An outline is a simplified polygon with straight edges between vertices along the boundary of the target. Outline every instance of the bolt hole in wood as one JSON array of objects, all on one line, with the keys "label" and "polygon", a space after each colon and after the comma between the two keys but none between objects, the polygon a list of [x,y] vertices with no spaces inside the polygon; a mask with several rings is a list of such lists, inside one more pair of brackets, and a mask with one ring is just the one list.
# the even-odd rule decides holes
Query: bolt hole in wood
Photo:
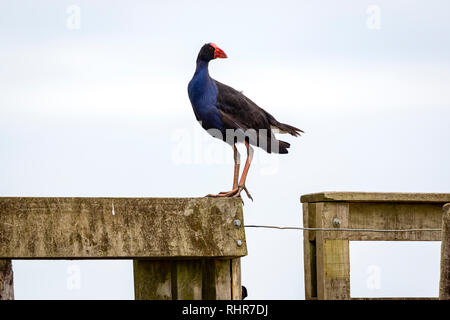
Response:
[{"label": "bolt hole in wood", "polygon": [[360,298],[430,297],[438,298],[439,292],[440,264],[440,249],[441,243],[436,241],[350,241],[349,245],[350,253],[350,294],[352,298]]}]

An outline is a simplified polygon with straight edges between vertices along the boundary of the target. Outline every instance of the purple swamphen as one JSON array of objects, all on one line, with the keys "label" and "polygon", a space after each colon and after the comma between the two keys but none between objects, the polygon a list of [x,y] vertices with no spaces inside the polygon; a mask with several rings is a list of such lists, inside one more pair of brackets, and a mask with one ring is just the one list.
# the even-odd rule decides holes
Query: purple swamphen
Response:
[{"label": "purple swamphen", "polygon": [[[196,61],[196,69],[193,77],[188,86],[188,93],[196,118],[204,129],[213,136],[226,142],[233,147],[235,164],[234,171],[233,187],[231,191],[223,192],[214,195],[210,194],[209,197],[239,197],[243,189],[248,197],[253,200],[245,185],[246,179],[253,156],[253,149],[251,145],[257,146],[269,153],[287,154],[290,144],[276,139],[274,132],[291,134],[298,137],[303,131],[295,127],[278,122],[271,114],[261,108],[240,92],[211,78],[209,74],[208,67],[210,61],[217,58],[227,58],[226,53],[213,43],[208,43],[201,48]],[[236,147],[236,142],[243,142],[247,150],[247,159],[239,182],[240,155]]]}]

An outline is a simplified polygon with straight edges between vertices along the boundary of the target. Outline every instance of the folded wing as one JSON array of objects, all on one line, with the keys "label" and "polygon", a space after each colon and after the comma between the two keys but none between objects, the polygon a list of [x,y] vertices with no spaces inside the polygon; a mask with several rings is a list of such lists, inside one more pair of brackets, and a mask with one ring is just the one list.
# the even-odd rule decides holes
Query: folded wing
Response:
[{"label": "folded wing", "polygon": [[241,133],[250,144],[260,147],[269,153],[288,153],[288,149],[290,144],[284,141],[277,140],[274,135],[273,129],[277,130],[281,133],[288,133],[294,136],[300,135],[303,131],[292,126],[278,122],[272,115],[258,106],[252,101],[240,92],[215,80],[218,90],[217,103],[217,107],[222,116],[222,121],[226,129],[232,129]]}]

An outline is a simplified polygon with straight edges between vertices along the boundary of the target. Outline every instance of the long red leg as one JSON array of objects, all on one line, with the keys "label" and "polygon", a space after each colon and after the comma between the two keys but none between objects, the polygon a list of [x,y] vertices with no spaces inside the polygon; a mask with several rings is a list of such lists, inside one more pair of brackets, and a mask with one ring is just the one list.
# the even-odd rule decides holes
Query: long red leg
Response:
[{"label": "long red leg", "polygon": [[245,141],[245,145],[247,149],[247,159],[244,168],[241,178],[239,182],[239,186],[245,186],[245,184],[248,172],[252,161],[254,152],[252,147],[251,147],[247,141]]},{"label": "long red leg", "polygon": [[240,154],[235,144],[233,144],[234,158],[234,174],[233,185],[233,189],[236,189],[238,186],[239,173],[240,165]]},{"label": "long red leg", "polygon": [[253,157],[254,151],[253,149],[247,141],[245,141],[245,145],[247,149],[247,158],[243,171],[241,178],[239,182],[238,187],[239,190],[237,196],[241,195],[240,194],[240,191],[243,190],[246,192],[248,197],[252,200],[253,200],[252,196],[250,194],[245,185],[248,172],[249,172],[250,167]]},{"label": "long red leg", "polygon": [[233,190],[226,192],[221,192],[215,195],[211,194],[207,195],[207,197],[236,197],[240,196],[241,191],[244,190],[249,198],[253,200],[245,185],[245,183],[250,166],[251,162],[253,158],[253,153],[254,153],[253,149],[247,141],[245,143],[247,150],[247,159],[245,164],[243,173],[238,183],[240,163],[240,155],[235,145],[233,145],[235,166],[234,169]]},{"label": "long red leg", "polygon": [[[240,165],[240,154],[235,144],[233,144],[234,160],[234,174],[232,191],[237,189],[238,188],[238,184]],[[228,194],[229,192],[230,191],[226,192],[220,192],[219,195],[224,194]]]}]

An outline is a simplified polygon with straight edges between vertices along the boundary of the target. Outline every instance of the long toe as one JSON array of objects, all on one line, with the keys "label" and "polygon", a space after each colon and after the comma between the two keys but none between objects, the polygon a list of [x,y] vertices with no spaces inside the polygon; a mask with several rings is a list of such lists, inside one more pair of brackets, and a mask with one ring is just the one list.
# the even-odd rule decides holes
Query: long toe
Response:
[{"label": "long toe", "polygon": [[243,190],[246,192],[248,198],[252,200],[253,202],[253,199],[247,188],[244,186]]},{"label": "long toe", "polygon": [[239,192],[239,188],[237,188],[230,191],[225,192],[221,192],[218,194],[209,194],[205,196],[207,197],[216,197],[214,198],[221,197],[232,197]]},{"label": "long toe", "polygon": [[224,197],[241,197],[241,192],[244,190],[247,196],[247,197],[253,201],[253,198],[245,185],[241,185],[231,191],[221,192],[217,194],[209,194],[205,196],[207,197],[211,197],[215,198]]},{"label": "long toe", "polygon": [[239,190],[239,195],[243,189],[243,192],[244,190],[247,195],[247,197],[253,201],[253,199],[246,186],[244,185],[240,185],[238,186]]}]

